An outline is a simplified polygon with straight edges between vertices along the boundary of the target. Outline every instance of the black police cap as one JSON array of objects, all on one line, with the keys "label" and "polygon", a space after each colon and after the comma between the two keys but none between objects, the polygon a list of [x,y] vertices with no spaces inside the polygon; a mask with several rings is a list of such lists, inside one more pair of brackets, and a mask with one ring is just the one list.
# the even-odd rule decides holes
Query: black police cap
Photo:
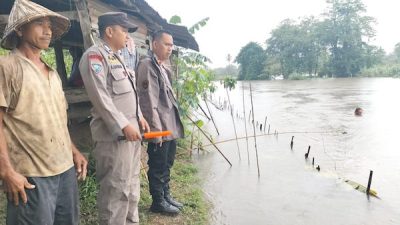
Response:
[{"label": "black police cap", "polygon": [[120,25],[122,27],[127,28],[129,33],[131,33],[135,32],[138,28],[139,27],[129,21],[126,13],[120,12],[108,12],[103,14],[98,17],[98,24],[99,28],[104,28],[110,26],[116,25]]}]

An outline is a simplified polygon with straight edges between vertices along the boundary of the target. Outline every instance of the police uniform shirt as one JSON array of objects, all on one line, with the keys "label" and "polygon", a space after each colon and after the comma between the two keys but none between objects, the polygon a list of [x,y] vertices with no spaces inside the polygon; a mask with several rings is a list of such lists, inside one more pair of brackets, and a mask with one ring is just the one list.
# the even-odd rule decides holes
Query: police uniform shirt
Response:
[{"label": "police uniform shirt", "polygon": [[118,136],[123,136],[122,129],[131,124],[138,128],[138,120],[142,115],[138,103],[136,90],[134,73],[126,68],[118,54],[113,52],[103,41],[97,46],[93,46],[84,53],[80,62],[80,69],[87,93],[93,105],[92,111],[93,119],[91,123],[92,136],[95,141],[110,141],[117,140]]}]

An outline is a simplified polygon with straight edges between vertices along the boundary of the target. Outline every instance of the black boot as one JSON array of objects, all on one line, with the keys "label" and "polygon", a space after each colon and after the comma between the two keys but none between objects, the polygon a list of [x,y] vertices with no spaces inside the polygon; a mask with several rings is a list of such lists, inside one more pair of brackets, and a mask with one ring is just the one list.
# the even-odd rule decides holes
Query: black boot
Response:
[{"label": "black boot", "polygon": [[169,184],[166,184],[163,189],[164,191],[164,199],[170,204],[178,208],[179,209],[183,208],[183,204],[177,201],[171,196],[169,188]]},{"label": "black boot", "polygon": [[172,205],[178,208],[179,209],[183,208],[183,204],[177,201],[169,194],[165,195],[164,197],[166,201],[167,202]]},{"label": "black boot", "polygon": [[150,212],[151,211],[155,213],[162,213],[174,215],[179,213],[180,211],[178,208],[172,205],[163,199],[164,200],[154,201],[153,199],[153,202],[150,208]]}]

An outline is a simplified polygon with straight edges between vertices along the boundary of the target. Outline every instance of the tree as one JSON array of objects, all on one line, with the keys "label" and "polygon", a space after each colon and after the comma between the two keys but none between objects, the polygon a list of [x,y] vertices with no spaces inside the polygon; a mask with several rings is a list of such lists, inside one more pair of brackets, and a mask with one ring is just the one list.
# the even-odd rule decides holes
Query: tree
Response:
[{"label": "tree", "polygon": [[400,62],[400,43],[398,43],[395,45],[394,54],[396,56],[397,62]]},{"label": "tree", "polygon": [[372,27],[372,24],[376,21],[371,17],[363,15],[366,11],[365,5],[359,0],[327,0],[328,5],[328,11],[325,15],[326,19],[320,24],[319,35],[323,44],[328,45],[331,54],[330,61],[331,72],[337,76],[347,76],[355,74],[359,72],[363,65],[363,56],[368,41],[375,35],[375,31]]},{"label": "tree", "polygon": [[[267,58],[271,58],[273,62],[277,60],[280,64],[279,68],[282,70],[279,72],[286,78],[292,73],[305,73],[311,75],[317,73],[319,56],[321,53],[322,47],[321,47],[315,32],[318,21],[312,17],[303,19],[298,25],[295,21],[289,19],[285,20],[275,29],[271,33],[271,37],[266,41],[267,47]],[[266,70],[268,74],[271,70],[271,68],[278,68],[276,65],[270,64],[268,61]]]},{"label": "tree", "polygon": [[[188,49],[178,48],[178,55],[173,55],[173,59],[174,63],[177,67],[178,75],[174,83],[174,87],[177,91],[177,98],[179,102],[180,110],[185,114],[198,107],[198,105],[202,96],[209,92],[213,92],[215,88],[212,82],[213,78],[213,74],[206,64],[210,61],[207,57],[197,52],[192,51]],[[189,32],[193,34],[202,27],[205,26],[209,18],[207,17],[189,28]],[[175,15],[170,19],[170,23],[181,23],[181,18]]]},{"label": "tree", "polygon": [[365,47],[363,59],[364,59],[364,68],[370,68],[378,64],[381,64],[383,61],[386,54],[384,50],[380,47],[370,45],[366,45]]},{"label": "tree", "polygon": [[245,46],[241,49],[235,60],[239,65],[240,63],[239,71],[239,75],[238,79],[241,80],[259,79],[262,75],[264,67],[265,59],[265,52],[263,48],[257,43],[253,42],[250,42]]}]

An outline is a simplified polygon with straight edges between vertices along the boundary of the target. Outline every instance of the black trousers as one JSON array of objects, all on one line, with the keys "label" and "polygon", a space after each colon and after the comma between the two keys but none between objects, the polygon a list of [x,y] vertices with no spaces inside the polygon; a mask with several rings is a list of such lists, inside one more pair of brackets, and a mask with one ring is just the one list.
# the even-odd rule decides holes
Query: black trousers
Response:
[{"label": "black trousers", "polygon": [[175,159],[176,149],[176,140],[170,140],[162,143],[162,147],[158,144],[153,143],[149,143],[147,151],[149,156],[148,163],[149,168],[148,172],[149,186],[150,194],[152,195],[153,201],[163,201],[165,194],[169,194],[170,171],[173,165]]}]

